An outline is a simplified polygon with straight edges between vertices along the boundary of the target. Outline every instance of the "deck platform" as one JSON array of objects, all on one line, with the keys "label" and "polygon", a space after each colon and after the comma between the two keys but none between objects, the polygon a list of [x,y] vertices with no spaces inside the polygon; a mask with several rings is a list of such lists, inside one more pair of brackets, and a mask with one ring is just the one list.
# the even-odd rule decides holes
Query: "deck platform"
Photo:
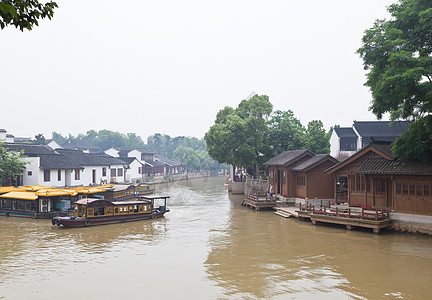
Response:
[{"label": "deck platform", "polygon": [[243,201],[242,205],[247,207],[254,208],[257,210],[266,209],[272,209],[277,205],[276,200],[277,199],[268,199],[265,197],[253,197],[249,196]]},{"label": "deck platform", "polygon": [[296,217],[302,220],[309,218],[314,225],[321,223],[345,225],[347,230],[351,230],[356,227],[367,228],[373,229],[373,233],[379,233],[381,229],[390,227],[392,222],[390,218],[388,210],[373,208],[364,208],[341,206],[333,206],[329,207],[325,206],[316,206],[308,204],[310,205],[295,207],[274,207],[275,213],[283,217]]}]

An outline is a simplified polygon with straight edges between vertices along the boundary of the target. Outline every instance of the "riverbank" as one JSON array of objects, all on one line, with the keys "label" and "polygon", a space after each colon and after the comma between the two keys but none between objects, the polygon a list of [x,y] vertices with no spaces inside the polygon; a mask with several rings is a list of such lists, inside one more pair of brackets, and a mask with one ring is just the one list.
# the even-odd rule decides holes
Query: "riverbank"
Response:
[{"label": "riverbank", "polygon": [[204,171],[206,172],[192,172],[180,174],[173,174],[161,176],[156,176],[146,177],[143,183],[161,184],[166,183],[178,181],[179,181],[202,178],[207,177],[217,176],[221,176],[224,174],[222,173],[213,172],[209,171]]},{"label": "riverbank", "polygon": [[[399,232],[415,233],[428,235],[432,237],[432,216],[421,215],[400,213],[394,212],[389,212],[389,219],[391,222],[387,228],[387,230],[391,230]],[[288,202],[288,198],[286,202],[279,202],[278,207],[275,207],[276,213],[284,217],[291,216],[298,218],[300,218],[298,213],[293,213],[293,211],[300,211],[300,205],[307,205],[303,199],[299,200],[297,199],[293,201]],[[323,205],[322,201],[318,200],[309,202],[317,207],[317,209]],[[324,200],[328,202],[330,200]],[[345,209],[349,209],[346,206]],[[350,226],[349,229],[353,229]],[[359,209],[357,208],[351,208],[354,209]]]}]

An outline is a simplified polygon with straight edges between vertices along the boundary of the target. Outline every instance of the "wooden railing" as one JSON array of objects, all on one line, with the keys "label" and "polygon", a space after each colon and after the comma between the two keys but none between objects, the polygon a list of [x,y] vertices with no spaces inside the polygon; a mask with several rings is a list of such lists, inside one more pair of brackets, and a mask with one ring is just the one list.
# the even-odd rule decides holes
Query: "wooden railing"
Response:
[{"label": "wooden railing", "polygon": [[322,215],[326,216],[347,218],[354,219],[379,221],[386,220],[390,218],[389,214],[389,210],[370,207],[363,207],[359,208],[353,207],[329,207],[323,206],[319,207],[312,204],[301,205],[300,203],[299,209],[300,211],[307,212],[317,215]]}]

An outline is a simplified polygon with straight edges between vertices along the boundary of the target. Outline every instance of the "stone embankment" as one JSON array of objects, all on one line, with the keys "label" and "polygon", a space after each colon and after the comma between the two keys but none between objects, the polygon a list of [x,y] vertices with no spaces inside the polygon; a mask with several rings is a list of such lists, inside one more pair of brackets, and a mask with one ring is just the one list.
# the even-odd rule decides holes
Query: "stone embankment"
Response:
[{"label": "stone embankment", "polygon": [[393,221],[391,227],[393,230],[401,232],[418,233],[430,235],[432,236],[432,216],[415,215],[411,214],[395,213],[391,213],[390,216]]},{"label": "stone embankment", "polygon": [[158,184],[171,182],[191,179],[208,177],[212,176],[216,176],[219,174],[213,172],[207,171],[209,172],[198,172],[179,174],[160,176],[158,176],[146,177],[143,183],[151,183]]}]

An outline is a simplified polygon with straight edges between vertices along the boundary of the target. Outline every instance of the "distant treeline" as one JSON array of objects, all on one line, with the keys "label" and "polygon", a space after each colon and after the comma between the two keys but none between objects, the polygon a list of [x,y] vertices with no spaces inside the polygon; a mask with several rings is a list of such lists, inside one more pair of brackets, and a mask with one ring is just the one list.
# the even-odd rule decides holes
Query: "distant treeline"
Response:
[{"label": "distant treeline", "polygon": [[[65,143],[69,138],[89,141],[94,145],[104,150],[106,150],[112,147],[122,149],[142,149],[151,151],[170,159],[178,160],[186,164],[187,167],[193,169],[205,169],[209,170],[226,168],[226,165],[222,165],[210,158],[208,154],[205,140],[192,137],[179,136],[175,137],[171,137],[168,135],[157,133],[147,138],[147,143],[144,142],[141,137],[133,133],[122,133],[104,129],[99,131],[90,130],[85,134],[81,134],[74,136],[70,134],[66,136],[56,132],[52,132],[52,140],[61,145]],[[34,138],[42,144],[45,140],[42,135],[38,135]]]}]

